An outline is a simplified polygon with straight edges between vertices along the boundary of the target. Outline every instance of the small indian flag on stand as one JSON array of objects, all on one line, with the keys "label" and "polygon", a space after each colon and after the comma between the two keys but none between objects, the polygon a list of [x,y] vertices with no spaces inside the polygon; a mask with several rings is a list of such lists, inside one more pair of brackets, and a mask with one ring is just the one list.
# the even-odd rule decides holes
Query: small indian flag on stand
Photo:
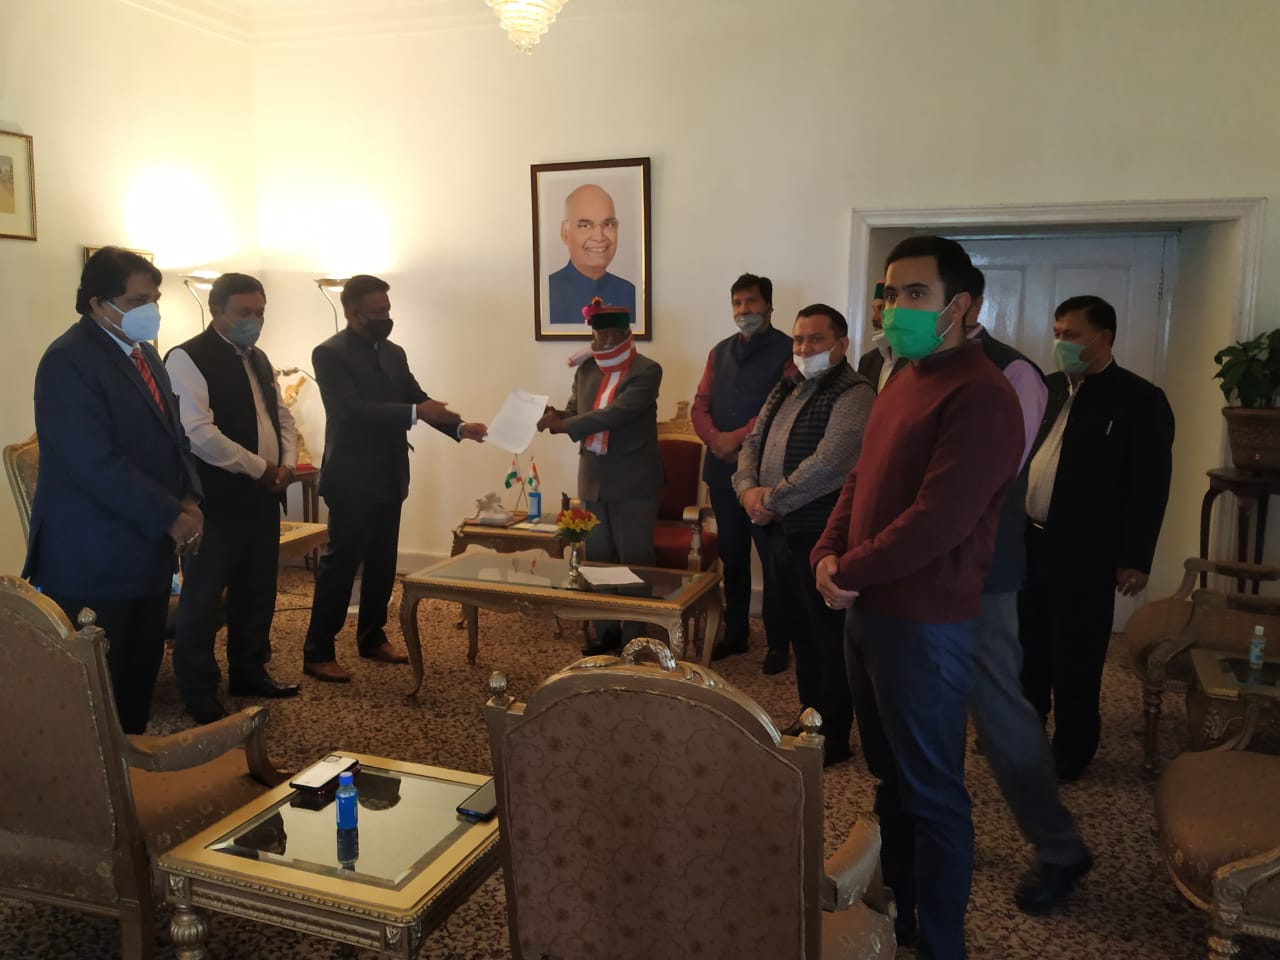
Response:
[{"label": "small indian flag on stand", "polygon": [[540,490],[540,480],[535,462],[531,457],[530,470],[526,483],[526,490],[531,492]]},{"label": "small indian flag on stand", "polygon": [[514,484],[523,483],[523,479],[520,475],[518,467],[517,458],[513,456],[511,468],[509,472],[506,476],[504,482],[505,488],[510,489]]}]

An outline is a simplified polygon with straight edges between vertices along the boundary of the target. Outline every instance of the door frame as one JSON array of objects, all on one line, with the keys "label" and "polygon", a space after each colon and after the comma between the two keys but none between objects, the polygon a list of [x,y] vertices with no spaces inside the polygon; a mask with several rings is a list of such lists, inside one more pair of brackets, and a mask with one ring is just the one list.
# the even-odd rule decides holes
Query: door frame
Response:
[{"label": "door frame", "polygon": [[1099,226],[1164,227],[1210,222],[1237,222],[1240,226],[1240,267],[1232,326],[1232,339],[1243,339],[1252,332],[1261,268],[1265,197],[1188,200],[1097,202],[1062,204],[1001,205],[961,207],[852,209],[847,315],[863,329],[869,297],[867,282],[871,231],[875,228],[939,228],[943,233],[965,228]]}]

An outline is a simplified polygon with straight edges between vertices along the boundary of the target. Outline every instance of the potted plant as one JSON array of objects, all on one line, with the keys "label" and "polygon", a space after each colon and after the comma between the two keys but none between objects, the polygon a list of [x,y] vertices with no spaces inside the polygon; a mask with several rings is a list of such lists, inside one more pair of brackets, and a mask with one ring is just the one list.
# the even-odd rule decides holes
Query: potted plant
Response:
[{"label": "potted plant", "polygon": [[1214,361],[1220,366],[1214,377],[1218,381],[1229,406],[1223,408],[1233,463],[1237,469],[1261,472],[1280,472],[1280,336],[1280,328],[1227,347],[1215,354]]}]

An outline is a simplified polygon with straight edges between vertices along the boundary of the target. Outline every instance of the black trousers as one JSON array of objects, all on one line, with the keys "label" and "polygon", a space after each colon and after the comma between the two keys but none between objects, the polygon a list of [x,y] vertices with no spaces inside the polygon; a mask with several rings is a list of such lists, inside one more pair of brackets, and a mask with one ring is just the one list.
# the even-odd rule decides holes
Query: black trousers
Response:
[{"label": "black trousers", "polygon": [[1024,693],[1044,722],[1052,709],[1055,725],[1052,746],[1058,772],[1077,776],[1096,754],[1101,732],[1100,692],[1103,669],[1112,630],[1116,584],[1114,568],[1097,568],[1067,577],[1049,575],[1043,531],[1028,523],[1027,538],[1027,581],[1019,597],[1019,635],[1023,653],[1022,682]]},{"label": "black trousers", "polygon": [[103,629],[108,643],[107,660],[115,702],[123,731],[127,734],[145,734],[157,674],[164,655],[164,637],[170,596],[168,592],[151,597],[128,598],[80,597],[49,594],[50,598],[62,608],[74,625],[81,610],[87,607],[95,613],[97,625]]},{"label": "black trousers", "polygon": [[357,645],[360,653],[370,652],[386,642],[387,608],[395,583],[401,501],[369,503],[341,498],[327,498],[329,541],[318,563],[310,622],[304,646],[304,662],[322,662],[335,660],[335,638],[344,626],[357,567],[364,563],[357,621]]},{"label": "black trousers", "polygon": [[253,499],[238,513],[226,516],[221,512],[207,514],[199,553],[183,559],[183,586],[179,607],[173,659],[177,685],[185,701],[215,695],[222,677],[214,654],[215,640],[221,619],[223,593],[226,592],[227,658],[231,679],[247,679],[260,674],[271,657],[270,633],[276,604],[280,526],[280,503],[271,493],[255,490]]},{"label": "black trousers", "polygon": [[776,601],[775,591],[770,589],[771,571],[767,561],[769,538],[767,528],[752,523],[732,489],[709,487],[710,500],[715,515],[726,607],[724,616],[726,641],[733,643],[745,641],[748,634],[751,591],[751,549],[753,541],[760,557],[763,575],[762,612],[769,648],[787,653],[787,642],[785,633],[775,639],[770,627],[774,617],[772,607]]},{"label": "black trousers", "polygon": [[782,639],[794,649],[797,691],[802,706],[817,708],[823,719],[822,732],[828,739],[848,744],[853,718],[853,704],[845,658],[845,611],[828,608],[817,589],[809,557],[821,533],[785,534],[779,523],[769,525],[768,561],[773,568],[773,577],[780,597],[786,597],[785,615],[789,628]]},{"label": "black trousers", "polygon": [[[606,501],[585,501],[585,507],[597,516],[600,522],[585,539],[586,560],[651,567],[655,564],[654,534],[656,525],[659,498],[655,495]],[[645,631],[644,624],[637,621],[595,620],[593,625],[597,639],[601,639],[607,631],[617,630],[625,644]],[[646,585],[615,588],[617,593],[624,595],[645,596],[650,592]]]}]

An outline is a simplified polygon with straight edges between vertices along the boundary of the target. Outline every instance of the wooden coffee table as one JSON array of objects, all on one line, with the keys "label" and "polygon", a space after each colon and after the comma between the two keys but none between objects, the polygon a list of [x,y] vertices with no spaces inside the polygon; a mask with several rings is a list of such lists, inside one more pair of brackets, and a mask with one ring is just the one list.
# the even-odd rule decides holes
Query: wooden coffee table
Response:
[{"label": "wooden coffee table", "polygon": [[[1192,728],[1190,732],[1193,748],[1200,749],[1218,745],[1240,748],[1247,746],[1257,727],[1261,711],[1280,702],[1280,661],[1267,658],[1261,670],[1250,670],[1245,652],[1226,652],[1197,647],[1190,651],[1196,682],[1187,692],[1187,709]],[[1238,721],[1241,727],[1232,737],[1226,736]]]},{"label": "wooden coffee table", "polygon": [[338,836],[333,799],[313,802],[284,783],[160,857],[156,864],[165,877],[166,897],[176,910],[169,930],[182,960],[205,960],[206,923],[199,909],[265,922],[399,958],[416,957],[424,939],[493,872],[498,863],[498,822],[472,823],[459,819],[455,809],[487,776],[350,753],[362,762],[355,781],[359,796],[358,837]]},{"label": "wooden coffee table", "polygon": [[616,619],[652,623],[666,628],[673,655],[682,659],[685,652],[685,621],[692,616],[705,614],[707,622],[703,638],[702,662],[709,663],[712,638],[716,636],[721,616],[719,592],[720,573],[713,571],[692,571],[662,568],[630,567],[644,582],[634,587],[573,589],[568,586],[569,560],[530,553],[505,555],[475,550],[401,577],[404,589],[399,618],[414,673],[414,685],[408,695],[416,695],[423,681],[423,658],[417,611],[420,603],[430,598],[462,604],[469,636],[467,659],[474,664],[478,650],[478,608],[568,620]]}]

